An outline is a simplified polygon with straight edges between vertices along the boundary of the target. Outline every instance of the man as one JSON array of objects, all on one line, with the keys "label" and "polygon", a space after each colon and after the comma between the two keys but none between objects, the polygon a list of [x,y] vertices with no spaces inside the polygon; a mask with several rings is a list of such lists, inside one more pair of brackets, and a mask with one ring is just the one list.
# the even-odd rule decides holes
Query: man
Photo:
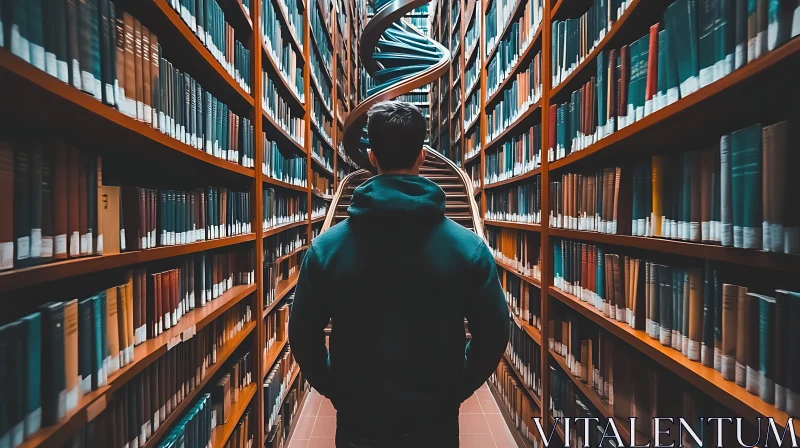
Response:
[{"label": "man", "polygon": [[[491,252],[478,236],[444,216],[445,194],[439,186],[418,174],[427,154],[423,147],[427,122],[415,105],[393,101],[376,104],[369,112],[368,127],[371,150],[368,157],[379,173],[354,190],[348,219],[314,239],[303,262],[289,324],[291,349],[307,381],[322,394],[330,398],[337,411],[336,448],[458,448],[458,416],[460,404],[474,393],[494,371],[508,342],[508,311]],[[325,346],[324,327],[331,321],[330,356]],[[467,346],[463,319],[467,318],[472,339]]]}]

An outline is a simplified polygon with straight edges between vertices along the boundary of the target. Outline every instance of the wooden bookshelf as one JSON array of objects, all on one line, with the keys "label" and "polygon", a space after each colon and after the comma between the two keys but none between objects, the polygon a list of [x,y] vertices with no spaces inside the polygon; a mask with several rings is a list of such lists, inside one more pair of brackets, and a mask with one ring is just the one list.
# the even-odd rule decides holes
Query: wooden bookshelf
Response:
[{"label": "wooden bookshelf", "polygon": [[541,225],[539,224],[507,221],[495,220],[484,219],[484,224],[492,226],[517,229],[522,230],[533,231],[537,232],[541,230]]},{"label": "wooden bookshelf", "polygon": [[541,401],[539,397],[534,390],[529,387],[522,381],[523,375],[517,368],[510,357],[507,352],[503,354],[503,358],[509,368],[512,372],[517,378],[522,388],[531,400],[535,403],[537,408],[541,410]]},{"label": "wooden bookshelf", "polygon": [[211,437],[211,447],[223,447],[237,427],[239,422],[255,396],[258,384],[257,382],[253,382],[240,391],[238,394],[236,402],[231,404],[230,414],[226,423],[217,425],[212,432]]}]

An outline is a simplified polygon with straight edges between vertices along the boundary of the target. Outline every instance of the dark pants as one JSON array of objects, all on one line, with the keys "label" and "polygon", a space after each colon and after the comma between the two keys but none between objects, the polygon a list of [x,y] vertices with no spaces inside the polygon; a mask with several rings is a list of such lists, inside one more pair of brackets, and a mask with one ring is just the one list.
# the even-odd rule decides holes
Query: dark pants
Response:
[{"label": "dark pants", "polygon": [[337,424],[336,439],[336,448],[459,448],[459,432],[458,419],[454,418],[432,426],[425,426],[423,430],[418,427],[400,428],[393,428],[389,430],[377,430],[373,428],[354,425]]}]

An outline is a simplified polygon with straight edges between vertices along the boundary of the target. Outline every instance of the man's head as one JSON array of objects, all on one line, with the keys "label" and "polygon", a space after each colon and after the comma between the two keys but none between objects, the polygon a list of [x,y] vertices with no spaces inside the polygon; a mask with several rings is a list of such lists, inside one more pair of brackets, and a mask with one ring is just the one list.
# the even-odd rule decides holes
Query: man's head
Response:
[{"label": "man's head", "polygon": [[420,167],[425,159],[425,152],[423,146],[427,132],[427,126],[425,118],[417,107],[409,103],[397,101],[386,101],[375,105],[368,111],[368,133],[371,149],[369,153],[370,162],[377,168],[379,173],[395,173],[418,174]]}]

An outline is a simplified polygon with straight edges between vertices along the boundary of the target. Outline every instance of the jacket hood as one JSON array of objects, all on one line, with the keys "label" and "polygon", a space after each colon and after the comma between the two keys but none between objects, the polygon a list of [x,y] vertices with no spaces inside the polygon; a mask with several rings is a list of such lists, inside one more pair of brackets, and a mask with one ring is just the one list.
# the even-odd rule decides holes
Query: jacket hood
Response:
[{"label": "jacket hood", "polygon": [[368,221],[394,221],[435,222],[441,220],[444,216],[446,196],[444,192],[438,185],[424,177],[415,175],[395,174],[382,174],[370,178],[355,190],[348,211],[350,218],[357,222]]}]

